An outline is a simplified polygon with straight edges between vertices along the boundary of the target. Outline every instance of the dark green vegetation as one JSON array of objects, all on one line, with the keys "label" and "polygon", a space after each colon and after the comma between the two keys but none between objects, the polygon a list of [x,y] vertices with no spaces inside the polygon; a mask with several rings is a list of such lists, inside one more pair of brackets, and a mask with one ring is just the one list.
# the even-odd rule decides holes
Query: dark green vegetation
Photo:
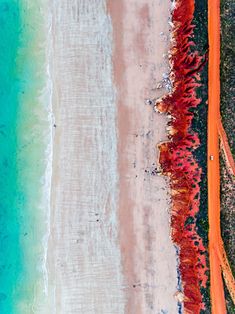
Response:
[{"label": "dark green vegetation", "polygon": [[[200,186],[200,204],[199,211],[197,215],[196,224],[198,229],[198,233],[202,239],[206,250],[208,247],[208,218],[207,195],[207,119],[207,111],[208,89],[207,83],[208,81],[208,64],[207,61],[200,72],[200,80],[201,86],[197,90],[197,95],[201,100],[201,102],[197,108],[193,109],[194,117],[192,124],[192,130],[198,133],[200,141],[200,146],[194,151],[194,155],[202,170]],[[194,38],[193,38],[195,45],[194,49],[202,56],[207,56],[208,48],[207,11],[207,0],[195,0],[195,11],[193,23],[195,25],[194,34]],[[201,290],[206,308],[202,313],[210,313],[210,304],[209,281],[208,280],[206,289],[202,287]],[[207,253],[207,264],[209,268],[208,255]]]},{"label": "dark green vegetation", "polygon": [[[226,168],[225,162],[221,154],[220,166],[221,164],[221,224],[222,234],[224,245],[233,273],[235,275],[235,258],[234,260],[235,252],[235,244],[234,246],[235,240],[235,197],[234,199],[235,191],[235,187],[234,182]],[[228,313],[235,313],[235,307],[232,301],[229,293],[227,289],[225,289],[225,294],[227,303],[227,307]]]},{"label": "dark green vegetation", "polygon": [[235,107],[234,109],[235,101],[235,24],[234,20],[235,18],[235,0],[221,0],[221,112],[223,124],[229,140],[230,147],[234,157],[235,155],[235,139],[234,135],[235,123]]},{"label": "dark green vegetation", "polygon": [[[235,0],[221,0],[221,112],[223,125],[228,137],[229,143],[234,158],[235,156],[235,140],[234,136],[235,122],[235,36],[234,38],[235,30],[235,25],[234,21],[235,17]],[[221,158],[221,226],[224,243],[227,255],[234,275],[235,273],[235,196],[234,198],[235,192],[234,179],[227,171],[223,158]],[[229,314],[235,313],[235,307],[226,288],[225,292],[227,303],[227,310]]]}]

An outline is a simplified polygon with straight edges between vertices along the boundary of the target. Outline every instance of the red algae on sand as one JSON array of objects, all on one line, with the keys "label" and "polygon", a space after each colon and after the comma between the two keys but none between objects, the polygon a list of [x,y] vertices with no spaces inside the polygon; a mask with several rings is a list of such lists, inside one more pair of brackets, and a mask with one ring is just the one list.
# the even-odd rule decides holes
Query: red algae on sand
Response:
[{"label": "red algae on sand", "polygon": [[194,11],[194,0],[182,1],[179,0],[174,2],[174,9],[172,13],[172,43],[170,51],[170,58],[171,70],[170,77],[173,85],[171,93],[165,96],[155,104],[155,109],[160,112],[169,114],[171,117],[169,124],[169,142],[161,143],[159,146],[160,153],[159,162],[162,170],[162,174],[168,176],[170,180],[172,207],[171,221],[172,235],[172,239],[179,249],[179,268],[181,276],[184,298],[184,312],[196,314],[200,312],[204,305],[200,288],[206,286],[207,277],[205,271],[207,270],[205,256],[205,249],[203,245],[202,240],[197,233],[195,221],[199,206],[201,169],[194,158],[193,151],[200,144],[198,135],[194,133],[190,129],[194,113],[190,112],[190,108],[197,107],[201,100],[197,98],[196,89],[200,84],[200,77],[199,73],[205,61],[205,57],[199,56],[197,52],[193,52],[191,48],[194,44],[192,40],[193,31],[194,27],[192,23]]}]

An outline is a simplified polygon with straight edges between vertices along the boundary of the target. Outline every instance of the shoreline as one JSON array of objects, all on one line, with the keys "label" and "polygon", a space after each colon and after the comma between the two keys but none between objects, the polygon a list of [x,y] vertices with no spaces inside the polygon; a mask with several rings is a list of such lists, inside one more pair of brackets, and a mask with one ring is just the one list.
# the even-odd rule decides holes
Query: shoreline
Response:
[{"label": "shoreline", "polygon": [[51,42],[52,36],[52,17],[51,8],[49,7],[48,21],[47,26],[48,24],[47,48],[46,57],[47,63],[46,70],[47,82],[46,89],[48,92],[49,103],[48,108],[48,117],[49,133],[48,138],[49,136],[49,142],[47,146],[46,153],[45,152],[47,162],[46,167],[45,178],[47,194],[48,211],[46,219],[47,229],[47,233],[43,236],[44,258],[43,265],[42,267],[43,271],[45,295],[48,296],[48,272],[47,265],[48,247],[48,243],[50,235],[51,206],[52,177],[53,163],[53,139],[54,135],[53,131],[54,119],[52,98],[53,92],[53,84],[51,67],[52,59],[52,46]]}]

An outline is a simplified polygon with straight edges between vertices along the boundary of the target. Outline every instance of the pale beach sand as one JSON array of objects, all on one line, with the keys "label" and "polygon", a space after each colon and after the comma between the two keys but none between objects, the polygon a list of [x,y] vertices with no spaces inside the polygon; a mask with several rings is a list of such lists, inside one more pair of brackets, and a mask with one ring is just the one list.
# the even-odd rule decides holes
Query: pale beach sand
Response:
[{"label": "pale beach sand", "polygon": [[115,1],[109,0],[109,7],[114,29],[114,79],[117,90],[118,122],[118,167],[120,180],[119,185],[120,193],[119,198],[120,242],[124,275],[129,288],[126,294],[128,299],[125,309],[125,313],[178,313],[177,304],[174,295],[177,290],[176,253],[170,238],[169,218],[169,198],[167,194],[167,186],[164,178],[151,174],[156,168],[158,152],[156,148],[157,143],[166,140],[166,118],[153,112],[153,108],[148,101],[163,96],[166,90],[156,88],[169,70],[168,59],[163,57],[169,51],[169,20],[170,1],[150,0],[127,0]]},{"label": "pale beach sand", "polygon": [[148,0],[110,0],[108,4],[103,0],[58,0],[52,6],[52,30],[53,38],[51,72],[53,83],[53,95],[52,99],[55,121],[53,147],[53,157],[51,213],[50,232],[47,263],[49,286],[46,313],[113,314],[178,313],[177,304],[174,295],[177,289],[177,266],[175,249],[170,239],[169,214],[169,200],[165,178],[149,174],[156,166],[157,156],[156,143],[166,139],[166,118],[153,112],[152,106],[146,104],[146,100],[162,96],[166,89],[156,90],[157,83],[162,80],[162,75],[169,70],[167,60],[163,58],[169,47],[169,28],[168,24],[170,1]]}]

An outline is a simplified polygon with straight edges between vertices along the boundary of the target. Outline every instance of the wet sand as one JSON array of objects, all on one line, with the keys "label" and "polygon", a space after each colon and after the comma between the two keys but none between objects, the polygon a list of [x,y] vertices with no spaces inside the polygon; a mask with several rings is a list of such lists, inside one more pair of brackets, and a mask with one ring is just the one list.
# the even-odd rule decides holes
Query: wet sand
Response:
[{"label": "wet sand", "polygon": [[125,0],[109,1],[107,7],[105,0],[60,0],[55,2],[52,8],[53,58],[51,66],[53,85],[53,108],[55,119],[53,151],[52,197],[51,202],[51,229],[48,253],[48,264],[49,288],[47,313],[55,313],[114,314],[177,313],[177,303],[174,294],[177,289],[176,256],[174,247],[170,239],[169,216],[169,197],[167,193],[167,184],[164,178],[151,174],[156,169],[157,155],[156,144],[166,139],[166,118],[154,112],[147,100],[162,96],[167,90],[156,88],[164,73],[168,71],[167,58],[162,58],[167,52],[169,43],[168,22],[170,1]]},{"label": "wet sand", "polygon": [[117,238],[118,225],[117,220],[117,167],[116,110],[112,80],[112,32],[110,20],[106,14],[105,1],[101,0],[86,0],[82,1],[68,0],[55,1],[52,9],[53,23],[53,54],[52,67],[53,89],[53,109],[55,117],[53,152],[53,172],[51,210],[51,231],[48,255],[48,260],[50,304],[48,313],[72,314],[77,313],[117,314],[124,313],[124,296],[120,257],[120,251]]}]

